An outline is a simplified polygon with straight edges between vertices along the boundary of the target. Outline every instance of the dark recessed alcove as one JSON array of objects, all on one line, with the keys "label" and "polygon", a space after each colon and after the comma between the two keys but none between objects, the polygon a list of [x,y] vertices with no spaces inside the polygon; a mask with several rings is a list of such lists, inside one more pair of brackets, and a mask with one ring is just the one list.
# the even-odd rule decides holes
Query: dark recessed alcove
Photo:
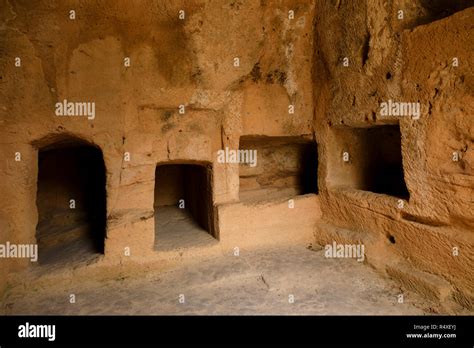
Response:
[{"label": "dark recessed alcove", "polygon": [[[357,189],[408,199],[409,195],[404,176],[401,146],[401,134],[399,125],[384,125],[367,128],[360,128],[342,127],[334,129],[336,145],[333,149],[338,152],[331,155],[332,164],[328,181],[334,186],[346,186]],[[347,152],[349,160],[345,162],[342,155]]]},{"label": "dark recessed alcove", "polygon": [[240,140],[239,150],[256,151],[256,164],[240,163],[239,171],[240,183],[240,201],[248,201],[287,198],[312,193],[318,194],[318,157],[317,146],[314,141],[300,137],[243,136]]},{"label": "dark recessed alcove", "polygon": [[38,156],[37,206],[38,212],[38,222],[36,236],[39,248],[39,260],[40,264],[55,263],[65,263],[83,260],[91,256],[104,253],[104,242],[106,231],[106,181],[105,166],[102,153],[100,149],[79,139],[71,138],[40,148]]},{"label": "dark recessed alcove", "polygon": [[214,228],[214,213],[212,198],[212,169],[210,164],[202,163],[180,163],[162,164],[156,167],[155,182],[155,250],[167,250],[215,242],[213,237],[217,238]]}]

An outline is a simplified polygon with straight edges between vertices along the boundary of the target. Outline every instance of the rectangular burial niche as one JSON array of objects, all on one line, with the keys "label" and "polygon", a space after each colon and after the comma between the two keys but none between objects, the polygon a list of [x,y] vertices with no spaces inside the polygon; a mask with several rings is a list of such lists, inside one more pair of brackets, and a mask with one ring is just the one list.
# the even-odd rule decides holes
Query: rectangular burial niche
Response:
[{"label": "rectangular burial niche", "polygon": [[155,198],[154,202],[155,216],[155,251],[166,251],[184,248],[201,246],[216,243],[216,234],[214,228],[214,211],[212,195],[212,166],[207,163],[167,163],[156,166],[155,181]]},{"label": "rectangular burial niche", "polygon": [[315,141],[302,137],[279,137],[257,136],[244,136],[240,138],[239,150],[256,150],[256,165],[251,163],[239,163],[239,194],[241,202],[249,202],[289,198],[299,195],[318,193],[318,156],[317,145]]},{"label": "rectangular burial niche", "polygon": [[[401,148],[401,134],[399,125],[384,125],[367,128],[338,127],[333,130],[334,140],[336,144],[334,153],[329,153],[330,157],[328,183],[330,187],[338,186],[384,194],[404,199],[409,199],[409,193],[404,178]],[[344,163],[343,156],[344,152],[347,152],[349,160]]]},{"label": "rectangular burial niche", "polygon": [[79,139],[71,138],[57,142],[39,149],[38,159],[37,206],[39,216],[36,234],[38,244],[40,264],[65,264],[85,262],[90,262],[91,258],[104,253],[104,241],[106,233],[106,179],[105,166],[101,149]]}]

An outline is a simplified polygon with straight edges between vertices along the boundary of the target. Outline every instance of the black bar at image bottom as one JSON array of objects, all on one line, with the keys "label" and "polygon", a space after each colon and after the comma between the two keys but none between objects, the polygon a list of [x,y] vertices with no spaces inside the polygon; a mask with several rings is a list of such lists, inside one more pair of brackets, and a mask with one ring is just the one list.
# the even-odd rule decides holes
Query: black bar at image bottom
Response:
[{"label": "black bar at image bottom", "polygon": [[473,338],[473,318],[468,316],[280,316],[118,316],[4,316],[0,318],[1,333],[0,338],[0,346],[4,348],[30,345],[35,346],[108,344],[132,346],[151,344],[182,344],[186,345],[209,344],[225,345],[230,344],[271,344],[300,345],[317,343],[327,345],[379,344],[400,345],[425,345],[472,346]]}]

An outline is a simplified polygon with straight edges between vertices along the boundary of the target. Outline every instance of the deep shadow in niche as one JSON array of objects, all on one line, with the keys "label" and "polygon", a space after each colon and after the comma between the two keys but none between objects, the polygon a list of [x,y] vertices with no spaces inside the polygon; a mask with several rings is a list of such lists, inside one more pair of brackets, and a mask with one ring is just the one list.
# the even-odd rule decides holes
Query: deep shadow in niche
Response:
[{"label": "deep shadow in niche", "polygon": [[421,5],[425,10],[427,12],[425,18],[423,18],[419,21],[418,25],[425,24],[450,16],[457,12],[461,11],[467,8],[474,6],[474,0],[420,0]]},{"label": "deep shadow in niche", "polygon": [[239,165],[239,197],[242,202],[262,201],[278,199],[284,199],[307,194],[318,194],[318,154],[316,142],[310,139],[299,137],[244,136],[240,138],[239,151],[255,151],[257,160],[253,165],[244,162]]},{"label": "deep shadow in niche", "polygon": [[177,248],[190,247],[211,243],[215,243],[214,214],[212,198],[212,169],[210,164],[202,163],[177,163],[157,165],[155,177],[155,250],[172,250]]},{"label": "deep shadow in niche", "polygon": [[399,126],[385,126],[381,127],[376,127],[366,130],[365,137],[366,145],[366,152],[369,160],[364,185],[365,189],[376,193],[380,193],[407,199],[409,198],[409,193],[405,183],[401,151],[401,135]]},{"label": "deep shadow in niche", "polygon": [[39,216],[36,235],[39,247],[39,264],[80,262],[89,261],[91,257],[104,253],[104,241],[106,232],[106,181],[105,166],[101,150],[79,139],[67,139],[42,148],[39,152],[37,204]]},{"label": "deep shadow in niche", "polygon": [[332,159],[338,158],[343,152],[347,152],[350,159],[348,163],[343,163],[342,158],[337,166],[331,165],[329,180],[332,186],[347,186],[356,189],[393,196],[409,200],[409,193],[404,178],[404,174],[401,147],[401,134],[399,125],[384,125],[367,128],[360,128],[342,127],[334,129],[335,138],[338,144],[338,154],[332,155]]},{"label": "deep shadow in niche", "polygon": [[318,180],[317,182],[318,174],[318,153],[317,146],[315,142],[309,142],[302,145],[301,150],[301,159],[300,157],[301,169],[299,174],[300,176],[300,190],[299,194],[304,194],[313,193],[318,194]]}]

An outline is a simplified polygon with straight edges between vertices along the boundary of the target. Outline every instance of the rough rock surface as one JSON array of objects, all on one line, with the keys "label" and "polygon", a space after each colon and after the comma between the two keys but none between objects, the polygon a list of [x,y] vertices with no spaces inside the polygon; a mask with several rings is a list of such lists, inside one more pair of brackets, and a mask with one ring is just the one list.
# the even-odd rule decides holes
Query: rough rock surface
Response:
[{"label": "rough rock surface", "polygon": [[[318,241],[323,244],[334,239],[350,241],[361,241],[367,244],[366,251],[370,264],[405,283],[409,283],[427,296],[426,287],[435,288],[439,300],[451,308],[462,306],[472,310],[474,303],[474,201],[473,140],[474,128],[473,61],[474,10],[472,1],[372,1],[368,2],[318,1],[316,5],[315,34],[314,82],[315,104],[315,130],[320,152],[320,197],[324,223],[318,226],[315,234]],[[400,126],[404,178],[410,197],[400,203],[397,198],[359,190],[349,181],[340,180],[349,171],[357,171],[358,162],[367,160],[367,152],[350,152],[357,144],[357,139],[347,144],[347,137],[339,136],[341,129],[351,133],[351,129],[387,125]],[[420,102],[421,110],[419,117],[386,117],[381,115],[381,104],[389,100],[403,102]],[[348,163],[343,162],[342,154],[346,151],[353,155]],[[343,64],[345,56],[349,59],[348,67]],[[393,267],[398,268],[401,272],[393,272]]]},{"label": "rough rock surface", "polygon": [[[474,309],[474,124],[473,120],[474,2],[470,0],[384,0],[362,1],[328,0],[242,0],[104,1],[0,0],[0,243],[36,243],[43,217],[41,203],[61,205],[71,199],[59,189],[52,200],[39,199],[39,152],[60,145],[80,144],[99,148],[104,158],[106,182],[106,235],[103,255],[73,263],[32,266],[24,259],[0,259],[0,294],[30,282],[45,289],[68,279],[105,279],[153,268],[160,270],[185,260],[265,246],[340,242],[365,244],[366,261],[381,273],[400,282],[405,289],[416,291],[452,312]],[[202,194],[210,194],[209,225],[218,241],[205,246],[171,250],[155,250],[155,184],[156,166],[162,164],[196,164],[213,170]],[[366,146],[375,146],[359,128],[394,126],[402,137],[398,146],[382,135],[378,136],[389,144],[372,157],[378,161],[385,151],[395,157],[382,163],[388,178],[398,178],[391,170],[398,162],[408,197],[371,192],[371,177],[363,177],[371,160]],[[265,169],[218,162],[218,151],[227,148],[238,150],[242,140],[265,137],[285,138],[289,145],[273,153],[265,147]],[[285,153],[301,141],[317,143],[317,191],[302,192],[296,178],[303,165]],[[95,118],[56,116],[55,104],[64,100],[95,102]],[[420,117],[386,117],[380,115],[380,104],[389,101],[421,103]],[[343,152],[349,153],[350,161],[343,161]],[[257,194],[241,195],[258,188]]]},{"label": "rough rock surface", "polygon": [[[0,5],[0,79],[0,177],[0,208],[1,242],[35,243],[38,218],[36,201],[38,173],[38,151],[55,144],[80,140],[101,149],[106,167],[107,211],[107,235],[104,254],[99,263],[104,265],[146,261],[160,256],[154,252],[154,197],[156,165],[166,163],[192,163],[213,165],[212,195],[214,207],[239,201],[239,164],[217,162],[217,151],[225,146],[238,150],[240,135],[295,136],[312,134],[313,95],[311,90],[312,26],[314,3],[305,1],[283,1],[276,5],[263,1],[146,1],[142,2],[118,1],[111,3],[107,1],[17,1],[1,0]],[[55,102],[64,101],[94,101],[96,114],[93,120],[82,117],[59,117],[55,115]],[[7,275],[29,266],[26,260],[2,259],[0,288],[5,288]],[[312,225],[307,224],[304,235],[309,241]],[[295,115],[288,116],[289,103],[295,106]],[[295,11],[295,18],[290,20],[287,13],[290,9]],[[299,232],[292,229],[288,233],[289,238]],[[124,256],[124,248],[131,250],[130,256]],[[15,153],[20,153],[21,161],[15,161]],[[21,59],[21,66],[14,65],[17,57]],[[71,19],[71,10],[75,11],[75,18]],[[178,18],[183,9],[184,19]],[[58,201],[69,202],[68,197]]]},{"label": "rough rock surface", "polygon": [[[40,289],[32,295],[31,290],[20,291],[5,300],[5,313],[26,314],[108,315],[227,315],[231,314],[248,315],[343,315],[420,315],[432,313],[434,309],[430,303],[413,293],[406,294],[404,303],[398,303],[399,288],[395,282],[388,282],[367,266],[354,260],[325,259],[323,251],[316,252],[295,246],[245,253],[238,257],[229,254],[182,265],[165,272],[150,272],[139,277],[118,277],[105,282],[90,280],[79,284],[67,283],[54,289]],[[75,296],[76,302],[72,304],[67,300],[72,292]],[[180,303],[180,295],[184,296],[184,303]]]}]

